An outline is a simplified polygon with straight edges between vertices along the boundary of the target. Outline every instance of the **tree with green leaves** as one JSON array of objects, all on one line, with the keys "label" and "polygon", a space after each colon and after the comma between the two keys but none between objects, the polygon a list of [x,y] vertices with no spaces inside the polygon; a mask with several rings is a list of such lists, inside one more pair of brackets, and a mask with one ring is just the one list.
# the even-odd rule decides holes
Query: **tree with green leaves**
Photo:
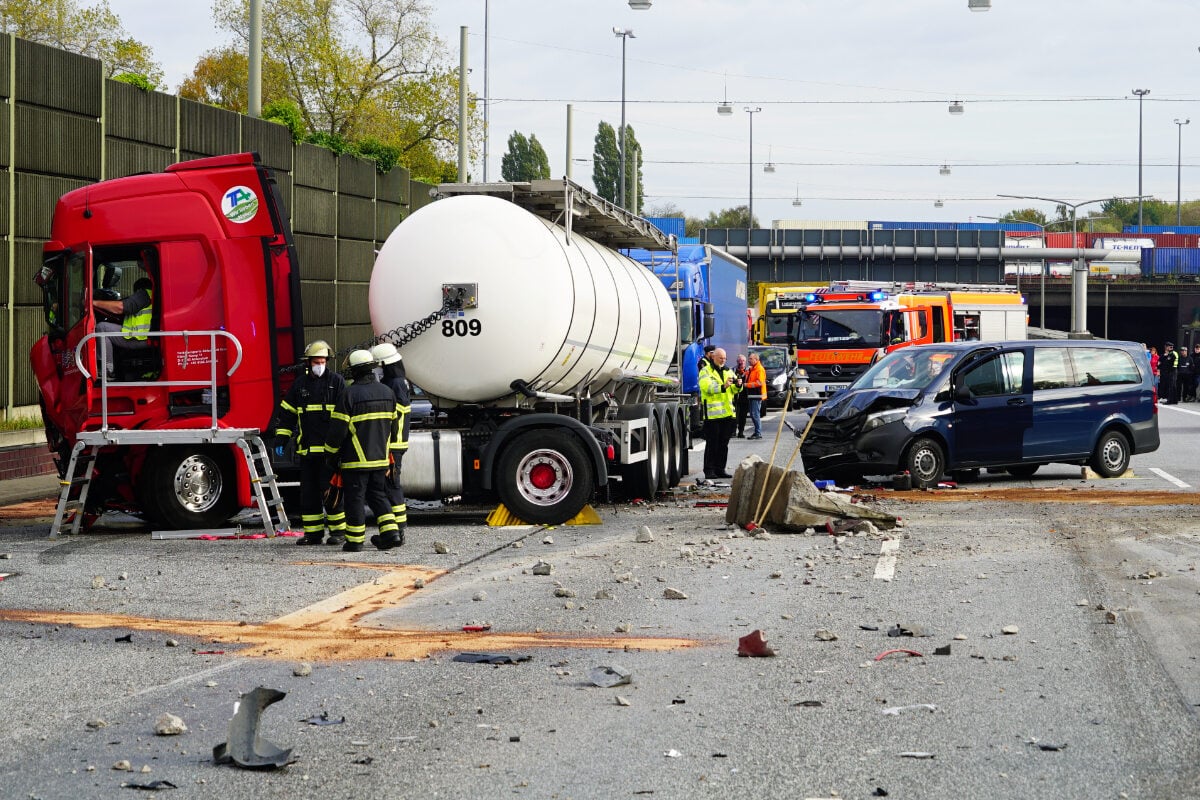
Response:
[{"label": "tree with green leaves", "polygon": [[748,205],[743,205],[724,209],[716,212],[710,212],[707,217],[700,222],[700,228],[710,229],[715,228],[737,228],[758,227],[757,217],[751,225]]},{"label": "tree with green leaves", "polygon": [[[409,168],[417,179],[433,182],[468,178],[456,174],[458,79],[443,42],[434,34],[426,0],[263,0],[263,102],[289,101],[300,114],[305,140],[352,152],[358,142],[370,142],[397,154],[397,162]],[[233,34],[234,43],[205,54],[181,91],[181,95],[240,111],[245,105],[246,62],[249,34],[249,0],[213,0],[216,23]],[[482,135],[472,99],[469,124],[469,151],[476,150]]]},{"label": "tree with green leaves", "polygon": [[126,82],[146,88],[155,88],[163,82],[163,68],[153,59],[153,49],[130,36],[123,27],[119,16],[111,10],[106,0],[99,0],[89,7],[81,7],[76,0],[0,0],[0,32],[101,60],[106,77],[137,76],[143,80],[126,78]]},{"label": "tree with green leaves", "polygon": [[551,178],[549,158],[534,133],[527,137],[515,130],[508,138],[508,151],[501,159],[501,176],[504,181],[519,182]]},{"label": "tree with green leaves", "polygon": [[[619,131],[607,122],[600,122],[594,139],[593,162],[593,182],[597,194],[615,204],[620,201],[620,168],[621,160]],[[641,148],[632,127],[626,124],[626,168],[625,172],[626,184],[625,200],[629,210],[638,213],[643,202],[644,192],[641,167],[642,161]]]}]

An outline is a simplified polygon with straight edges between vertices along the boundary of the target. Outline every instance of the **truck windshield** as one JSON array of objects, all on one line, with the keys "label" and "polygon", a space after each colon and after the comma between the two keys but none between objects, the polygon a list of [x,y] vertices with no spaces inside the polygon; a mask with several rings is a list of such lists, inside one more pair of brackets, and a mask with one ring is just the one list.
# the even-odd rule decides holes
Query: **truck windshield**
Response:
[{"label": "truck windshield", "polygon": [[787,346],[790,342],[790,336],[798,315],[794,309],[780,310],[769,308],[764,312],[761,344]]},{"label": "truck windshield", "polygon": [[881,309],[815,309],[811,307],[801,313],[796,338],[796,347],[804,349],[875,348],[881,346]]}]

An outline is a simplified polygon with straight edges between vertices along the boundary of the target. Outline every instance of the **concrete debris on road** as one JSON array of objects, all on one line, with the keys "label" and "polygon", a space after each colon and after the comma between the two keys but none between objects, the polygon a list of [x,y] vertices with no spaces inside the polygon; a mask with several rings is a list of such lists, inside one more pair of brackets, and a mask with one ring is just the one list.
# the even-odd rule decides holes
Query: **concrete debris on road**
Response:
[{"label": "concrete debris on road", "polygon": [[542,576],[551,575],[553,568],[551,564],[544,561],[540,560],[535,563],[531,570],[532,574],[536,576]]},{"label": "concrete debris on road", "polygon": [[299,663],[293,667],[293,676],[298,677],[309,677],[312,673],[312,668],[311,664],[305,663]]},{"label": "concrete debris on road", "polygon": [[[870,521],[874,529],[891,529],[897,525],[897,517],[855,502],[836,492],[822,492],[801,472],[770,465],[756,455],[750,455],[735,470],[725,521],[744,529],[751,521],[761,526],[769,525],[778,531],[804,532],[810,529],[827,532],[829,524],[840,530],[844,522]],[[762,512],[758,511],[760,505],[766,505]]]},{"label": "concrete debris on road", "polygon": [[1005,635],[1015,635],[1019,633],[1019,627],[1015,625],[1009,625],[1003,627],[1001,632]]},{"label": "concrete debris on road", "polygon": [[172,736],[181,734],[188,731],[188,727],[180,717],[169,713],[163,713],[156,719],[154,729],[157,736]]},{"label": "concrete debris on road", "polygon": [[906,712],[924,710],[931,712],[936,712],[937,706],[933,704],[924,703],[905,706],[901,706],[886,708],[880,712],[884,715],[898,716]]},{"label": "concrete debris on road", "polygon": [[450,551],[450,547],[446,542],[440,541],[435,541],[433,544],[435,554],[448,554]]},{"label": "concrete debris on road", "polygon": [[655,537],[648,526],[642,525],[637,530],[635,540],[638,543],[650,543],[655,541]]},{"label": "concrete debris on road", "polygon": [[685,600],[689,598],[685,593],[673,588],[668,588],[663,591],[663,596],[665,599],[678,600]]},{"label": "concrete debris on road", "polygon": [[249,692],[241,694],[229,726],[227,741],[213,748],[213,760],[215,764],[232,764],[238,767],[252,769],[279,768],[287,766],[291,761],[292,748],[282,749],[258,735],[262,712],[269,706],[286,697],[285,692],[260,686]]},{"label": "concrete debris on road", "polygon": [[815,638],[821,641],[836,641],[839,637],[834,633],[827,629],[819,629],[814,634]]},{"label": "concrete debris on road", "polygon": [[772,657],[776,655],[775,651],[767,645],[765,636],[761,630],[755,630],[738,640],[738,649],[737,653],[739,657]]},{"label": "concrete debris on road", "polygon": [[591,682],[600,688],[609,688],[632,683],[633,675],[631,671],[619,665],[613,665],[599,666],[592,669],[590,675]]}]

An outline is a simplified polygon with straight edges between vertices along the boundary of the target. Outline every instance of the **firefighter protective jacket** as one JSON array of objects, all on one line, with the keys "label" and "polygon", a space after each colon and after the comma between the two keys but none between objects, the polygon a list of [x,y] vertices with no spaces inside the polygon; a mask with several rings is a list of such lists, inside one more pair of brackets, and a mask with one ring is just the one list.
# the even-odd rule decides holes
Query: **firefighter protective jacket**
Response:
[{"label": "firefighter protective jacket", "polygon": [[341,396],[331,417],[325,444],[327,453],[337,453],[341,469],[383,470],[389,466],[389,445],[397,437],[398,417],[396,407],[396,397],[392,390],[376,381],[373,374],[369,373],[354,382]]},{"label": "firefighter protective jacket", "polygon": [[392,390],[396,398],[396,408],[398,416],[397,431],[397,436],[390,444],[390,449],[396,451],[407,451],[409,438],[410,424],[411,400],[409,388],[403,368],[396,364],[391,364],[383,366],[383,384]]},{"label": "firefighter protective jacket", "polygon": [[297,455],[323,455],[326,451],[325,445],[331,415],[339,398],[346,390],[345,379],[338,373],[328,368],[323,376],[317,377],[307,371],[295,381],[280,404],[277,415],[276,436],[288,438],[295,437]]}]

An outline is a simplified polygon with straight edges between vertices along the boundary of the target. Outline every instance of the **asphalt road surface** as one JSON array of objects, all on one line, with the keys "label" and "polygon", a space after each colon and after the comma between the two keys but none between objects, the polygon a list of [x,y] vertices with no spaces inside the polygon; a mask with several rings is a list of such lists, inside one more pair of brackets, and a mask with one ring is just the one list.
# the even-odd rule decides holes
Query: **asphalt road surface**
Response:
[{"label": "asphalt road surface", "polygon": [[[0,509],[0,615],[0,795],[21,798],[125,797],[121,784],[171,781],[170,797],[471,798],[755,797],[768,798],[1150,798],[1200,797],[1200,647],[1196,438],[1200,417],[1186,405],[1162,409],[1163,450],[1133,459],[1133,475],[1110,481],[1083,478],[1078,467],[1050,466],[1028,481],[986,473],[978,483],[939,493],[869,491],[873,505],[903,518],[894,532],[845,537],[778,533],[758,540],[724,523],[724,487],[687,487],[647,504],[597,506],[602,525],[488,529],[478,513],[413,514],[406,546],[386,554],[294,547],[294,539],[153,541],[134,519],[107,518],[101,531],[50,542],[45,504]],[[261,685],[288,693],[264,713],[260,735],[295,754],[283,770],[251,771],[212,763],[212,747],[224,742],[238,696]],[[769,459],[779,416],[771,415],[763,442],[734,441],[731,462],[752,452]],[[738,658],[737,639],[762,629],[775,657]],[[630,684],[602,689],[589,679],[594,668],[615,665],[632,673]],[[165,711],[180,716],[189,730],[178,736],[155,736],[155,719]],[[530,658],[503,665],[455,662],[463,651]],[[795,442],[784,433],[773,462],[786,463]],[[550,575],[533,575],[538,560],[553,565]],[[888,636],[896,625],[925,636]],[[655,541],[634,541],[643,524]],[[306,724],[322,714],[340,724]]]}]

